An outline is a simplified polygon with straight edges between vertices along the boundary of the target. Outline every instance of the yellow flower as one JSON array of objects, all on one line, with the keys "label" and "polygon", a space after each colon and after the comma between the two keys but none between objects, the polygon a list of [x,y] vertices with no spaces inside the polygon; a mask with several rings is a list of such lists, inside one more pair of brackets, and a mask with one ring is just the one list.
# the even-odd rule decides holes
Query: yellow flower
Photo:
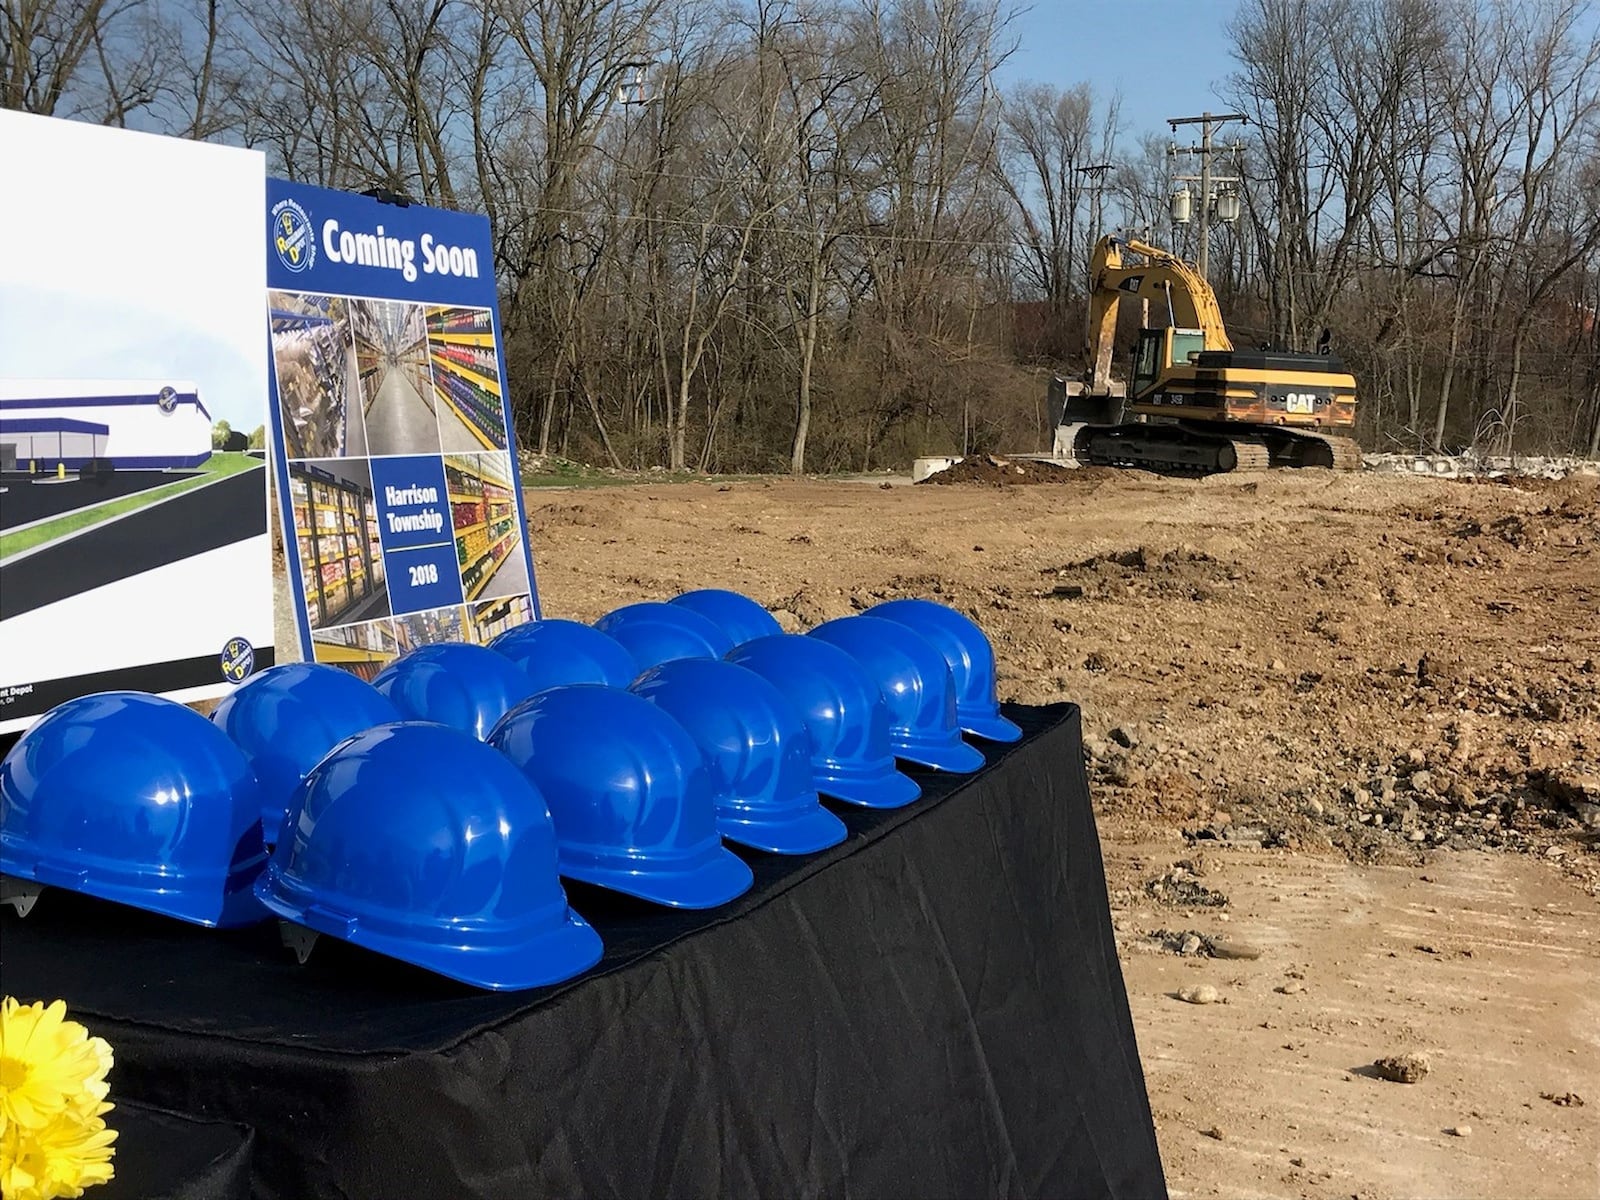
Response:
[{"label": "yellow flower", "polygon": [[86,1188],[109,1181],[113,1175],[111,1160],[116,1132],[106,1128],[104,1121],[97,1117],[85,1118],[73,1110],[65,1110],[48,1123],[36,1128],[24,1128],[14,1124],[0,1136],[0,1196],[5,1200],[53,1200],[80,1197]]},{"label": "yellow flower", "polygon": [[47,1006],[39,1003],[21,1005],[13,996],[0,1000],[0,1135],[15,1126],[38,1128],[65,1111],[88,1119],[109,1110],[104,1104],[109,1088],[105,1078],[113,1063],[112,1048],[101,1038],[91,1037],[80,1023],[65,1020],[65,1003],[59,1000]]}]

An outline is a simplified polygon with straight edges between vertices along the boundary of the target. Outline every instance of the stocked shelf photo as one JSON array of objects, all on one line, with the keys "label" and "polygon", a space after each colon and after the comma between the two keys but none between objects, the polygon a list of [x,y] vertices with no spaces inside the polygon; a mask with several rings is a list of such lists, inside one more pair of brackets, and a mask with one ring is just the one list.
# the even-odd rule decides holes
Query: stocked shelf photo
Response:
[{"label": "stocked shelf photo", "polygon": [[392,622],[388,620],[375,621],[320,630],[313,637],[313,661],[336,666],[369,681],[399,655],[399,646]]},{"label": "stocked shelf photo", "polygon": [[392,623],[400,653],[404,654],[423,645],[464,640],[463,625],[463,607],[456,605],[416,612],[393,618]]},{"label": "stocked shelf photo", "polygon": [[427,310],[428,351],[433,370],[433,387],[437,399],[441,444],[445,453],[505,449],[507,442],[497,351],[491,313],[485,309],[439,307]]},{"label": "stocked shelf photo", "polygon": [[438,452],[440,445],[434,391],[428,359],[428,343],[423,306],[387,300],[359,299],[350,301],[351,319],[365,422],[371,455],[388,455]]},{"label": "stocked shelf photo", "polygon": [[498,598],[531,591],[518,521],[516,499],[512,489],[509,455],[500,454],[447,455],[444,460],[448,495],[464,594],[469,601]]},{"label": "stocked shelf photo", "polygon": [[361,394],[352,347],[350,309],[343,297],[273,291],[269,297],[273,362],[287,458],[291,460],[365,456],[368,452],[361,404],[356,398]]},{"label": "stocked shelf photo", "polygon": [[377,520],[369,469],[365,460],[349,461],[332,460],[319,463],[296,462],[290,466],[290,496],[294,529],[309,623],[314,630],[388,616],[389,606]]},{"label": "stocked shelf photo", "polygon": [[486,644],[501,633],[528,622],[533,618],[531,598],[527,595],[516,595],[470,605],[473,640]]}]

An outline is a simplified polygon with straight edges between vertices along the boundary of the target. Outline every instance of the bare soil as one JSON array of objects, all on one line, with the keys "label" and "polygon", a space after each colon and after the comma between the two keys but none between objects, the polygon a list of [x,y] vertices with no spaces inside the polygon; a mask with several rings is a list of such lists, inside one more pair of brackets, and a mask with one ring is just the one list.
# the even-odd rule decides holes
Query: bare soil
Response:
[{"label": "bare soil", "polygon": [[[1173,481],[1137,472],[1083,471],[1044,487],[997,486],[974,468],[974,481],[938,484],[749,481],[530,491],[528,510],[544,612],[588,621],[621,604],[708,585],[750,593],[797,630],[898,595],[938,598],[974,615],[996,644],[1003,697],[1030,703],[1070,698],[1083,706],[1093,789],[1124,968],[1170,1183],[1174,1196],[1600,1196],[1600,577],[1600,479],[1483,484],[1317,471]],[[1372,1063],[1408,1051],[1424,1054],[1430,1069],[1413,1084],[1381,1080]],[[1189,984],[1210,984],[1225,1003],[1191,1004],[1175,998]]]}]

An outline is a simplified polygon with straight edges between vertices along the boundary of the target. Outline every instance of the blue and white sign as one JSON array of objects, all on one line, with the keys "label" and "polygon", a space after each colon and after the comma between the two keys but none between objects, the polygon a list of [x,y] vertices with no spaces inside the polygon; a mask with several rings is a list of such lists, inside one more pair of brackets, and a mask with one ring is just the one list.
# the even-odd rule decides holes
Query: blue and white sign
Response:
[{"label": "blue and white sign", "polygon": [[386,563],[393,612],[399,615],[462,603],[463,592],[441,458],[434,456],[379,458],[372,461],[372,475],[379,519],[380,538]]},{"label": "blue and white sign", "polygon": [[287,563],[306,657],[370,675],[420,642],[456,638],[486,642],[504,629],[539,616],[508,404],[487,218],[269,180],[265,220],[272,369],[272,421]]}]

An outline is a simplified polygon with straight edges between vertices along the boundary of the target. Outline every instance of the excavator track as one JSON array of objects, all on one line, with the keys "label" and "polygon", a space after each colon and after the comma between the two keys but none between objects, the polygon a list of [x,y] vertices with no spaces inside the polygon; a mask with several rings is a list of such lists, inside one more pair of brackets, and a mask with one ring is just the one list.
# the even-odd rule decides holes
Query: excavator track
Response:
[{"label": "excavator track", "polygon": [[1114,426],[1085,426],[1076,438],[1075,455],[1080,462],[1103,466],[1132,467],[1168,474],[1193,475],[1264,471],[1273,465],[1270,448],[1253,438],[1234,437],[1218,432],[1172,424],[1129,424]]},{"label": "excavator track", "polygon": [[1232,471],[1237,472],[1246,472],[1267,470],[1272,465],[1269,448],[1252,441],[1237,439],[1229,439],[1235,453],[1236,461]]},{"label": "excavator track", "polygon": [[1360,470],[1363,465],[1361,448],[1353,439],[1309,430],[1274,426],[1252,431],[1252,437],[1262,442],[1270,452],[1272,468],[1319,468],[1337,470]]},{"label": "excavator track", "polygon": [[1247,428],[1192,424],[1133,424],[1081,427],[1075,439],[1075,454],[1079,462],[1101,466],[1132,467],[1168,474],[1195,475],[1256,472],[1270,469],[1311,467],[1345,471],[1363,468],[1361,447],[1351,438],[1305,430],[1255,426]]}]

